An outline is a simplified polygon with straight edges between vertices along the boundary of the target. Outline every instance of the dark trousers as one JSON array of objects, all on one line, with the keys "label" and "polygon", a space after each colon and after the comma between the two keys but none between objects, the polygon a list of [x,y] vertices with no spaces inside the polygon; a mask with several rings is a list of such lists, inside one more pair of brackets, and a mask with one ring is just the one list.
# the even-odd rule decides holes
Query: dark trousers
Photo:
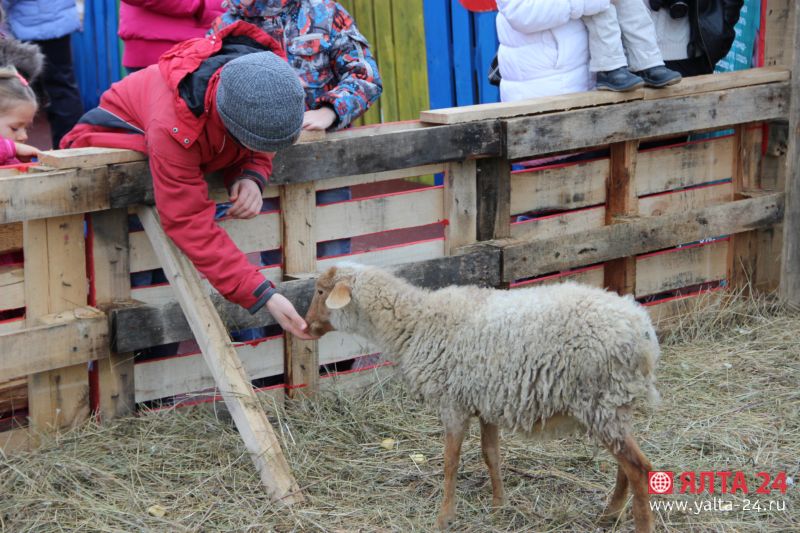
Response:
[{"label": "dark trousers", "polygon": [[52,134],[53,148],[58,148],[61,139],[78,121],[84,112],[73,68],[70,35],[59,38],[34,42],[40,46],[46,59],[43,73],[36,85],[46,94],[46,111]]}]

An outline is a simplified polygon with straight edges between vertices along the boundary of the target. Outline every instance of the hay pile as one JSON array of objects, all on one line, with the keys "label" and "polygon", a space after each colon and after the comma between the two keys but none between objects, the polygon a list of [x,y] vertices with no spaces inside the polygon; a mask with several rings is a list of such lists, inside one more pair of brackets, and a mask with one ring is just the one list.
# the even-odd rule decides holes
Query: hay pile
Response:
[{"label": "hay pile", "polygon": [[[424,531],[432,529],[441,492],[442,466],[441,429],[435,415],[408,397],[395,381],[384,381],[358,393],[339,390],[323,394],[317,401],[297,402],[279,410],[267,405],[297,479],[307,495],[307,504],[288,510],[275,507],[265,498],[239,438],[221,406],[155,413],[120,421],[106,427],[87,426],[34,453],[0,460],[0,529],[7,531]],[[675,471],[745,471],[752,492],[756,487],[756,471],[785,472],[796,480],[800,466],[800,314],[782,310],[767,301],[726,301],[684,323],[665,337],[658,379],[664,402],[654,412],[639,415],[637,433],[644,451],[658,468]],[[478,431],[474,428],[465,444],[458,489],[459,511],[454,531],[597,531],[596,520],[614,483],[616,467],[608,454],[580,438],[537,443],[504,434],[503,469],[510,504],[495,514],[490,513],[491,490],[480,455]],[[659,531],[750,531],[785,532],[797,529],[800,501],[796,485],[785,495],[748,497],[784,501],[787,511],[658,513]],[[703,497],[674,495],[660,500],[692,501]],[[614,530],[632,531],[629,514]],[[419,452],[428,462],[416,465],[408,456]],[[397,442],[389,451],[379,445],[388,436]]]}]

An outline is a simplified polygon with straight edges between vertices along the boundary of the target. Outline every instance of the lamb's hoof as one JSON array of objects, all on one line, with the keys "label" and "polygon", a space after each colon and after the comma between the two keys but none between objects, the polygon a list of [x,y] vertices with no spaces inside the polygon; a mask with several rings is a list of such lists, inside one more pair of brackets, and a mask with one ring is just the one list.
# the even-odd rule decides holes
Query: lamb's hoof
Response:
[{"label": "lamb's hoof", "polygon": [[450,526],[453,520],[455,515],[454,511],[441,511],[438,516],[436,522],[437,528],[441,531],[446,531]]}]

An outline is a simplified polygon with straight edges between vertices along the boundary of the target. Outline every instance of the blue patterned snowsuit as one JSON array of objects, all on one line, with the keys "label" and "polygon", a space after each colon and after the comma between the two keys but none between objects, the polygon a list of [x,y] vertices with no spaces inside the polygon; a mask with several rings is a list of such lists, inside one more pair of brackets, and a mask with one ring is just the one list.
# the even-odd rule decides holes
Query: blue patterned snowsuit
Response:
[{"label": "blue patterned snowsuit", "polygon": [[382,82],[367,41],[357,28],[351,16],[339,3],[333,0],[228,0],[228,11],[214,24],[215,31],[237,20],[244,20],[262,28],[284,46],[289,61],[298,73],[305,87],[307,109],[317,109],[327,104],[335,110],[339,120],[333,125],[335,129],[345,128],[364,113],[382,92]]}]

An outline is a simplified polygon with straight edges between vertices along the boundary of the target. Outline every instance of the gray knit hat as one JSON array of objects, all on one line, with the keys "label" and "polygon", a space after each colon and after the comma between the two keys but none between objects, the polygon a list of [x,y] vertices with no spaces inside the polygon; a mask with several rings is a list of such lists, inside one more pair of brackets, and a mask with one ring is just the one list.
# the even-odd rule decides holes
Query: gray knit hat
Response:
[{"label": "gray knit hat", "polygon": [[271,52],[260,52],[245,55],[231,61],[222,68],[217,93],[217,109],[228,131],[243,145],[255,151],[272,152],[292,144],[298,139],[301,130],[305,108],[305,94],[297,74],[287,62]]}]

